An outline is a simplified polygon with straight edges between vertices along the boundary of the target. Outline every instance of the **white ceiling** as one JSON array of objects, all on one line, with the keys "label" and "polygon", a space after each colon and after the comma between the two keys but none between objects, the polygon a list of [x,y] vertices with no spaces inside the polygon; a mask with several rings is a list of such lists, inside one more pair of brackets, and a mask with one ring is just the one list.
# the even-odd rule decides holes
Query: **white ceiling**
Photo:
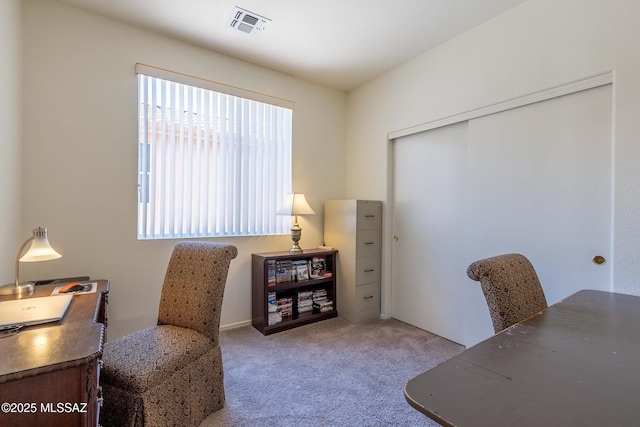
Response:
[{"label": "white ceiling", "polygon": [[[525,1],[520,0],[225,0],[59,0],[59,1],[144,28],[168,35],[212,50],[293,75],[303,79],[344,90],[349,90],[470,29]],[[255,37],[225,26],[234,5],[271,19],[265,30]]]}]

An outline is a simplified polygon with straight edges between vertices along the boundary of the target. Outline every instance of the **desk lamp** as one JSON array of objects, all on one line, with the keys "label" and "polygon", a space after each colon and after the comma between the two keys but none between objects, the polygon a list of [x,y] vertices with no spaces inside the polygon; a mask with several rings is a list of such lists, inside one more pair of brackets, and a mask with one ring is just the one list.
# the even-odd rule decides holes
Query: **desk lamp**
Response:
[{"label": "desk lamp", "polygon": [[290,193],[287,197],[283,206],[280,210],[277,211],[277,215],[285,215],[294,216],[294,223],[290,230],[291,232],[291,238],[293,242],[293,246],[290,248],[289,253],[301,253],[303,252],[298,243],[301,237],[301,229],[298,223],[297,218],[298,215],[311,215],[315,213],[307,202],[303,193]]},{"label": "desk lamp", "polygon": [[[47,232],[46,228],[39,227],[33,230],[33,236],[26,240],[20,247],[17,254],[15,264],[15,282],[0,287],[0,295],[5,295],[29,293],[33,292],[35,286],[31,283],[26,283],[20,284],[19,279],[19,262],[35,262],[51,260],[60,258],[62,256],[51,247],[47,237]],[[21,257],[23,250],[31,241],[31,245],[28,251]]]}]

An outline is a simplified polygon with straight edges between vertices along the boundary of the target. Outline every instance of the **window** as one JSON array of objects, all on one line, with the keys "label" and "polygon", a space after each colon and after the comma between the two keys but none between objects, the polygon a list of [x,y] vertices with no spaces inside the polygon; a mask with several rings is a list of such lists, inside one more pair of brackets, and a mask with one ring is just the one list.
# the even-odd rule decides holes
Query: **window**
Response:
[{"label": "window", "polygon": [[292,110],[292,103],[263,95],[138,64],[139,133],[138,154],[139,160],[138,239],[148,239],[279,234],[288,233],[289,218],[275,215],[291,189]]}]

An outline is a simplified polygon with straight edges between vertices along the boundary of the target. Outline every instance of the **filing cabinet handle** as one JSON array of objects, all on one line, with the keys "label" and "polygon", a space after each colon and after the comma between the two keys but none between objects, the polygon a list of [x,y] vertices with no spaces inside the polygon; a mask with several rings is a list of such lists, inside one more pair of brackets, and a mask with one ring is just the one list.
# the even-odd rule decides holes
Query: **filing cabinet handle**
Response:
[{"label": "filing cabinet handle", "polygon": [[362,298],[367,299],[372,299],[373,297],[373,295],[367,295],[369,296],[365,296]]},{"label": "filing cabinet handle", "polygon": [[364,272],[373,272],[376,270],[372,269],[365,269]]},{"label": "filing cabinet handle", "polygon": [[365,245],[373,245],[376,243],[374,242],[364,242]]},{"label": "filing cabinet handle", "polygon": [[375,215],[371,214],[367,214],[369,215],[365,215],[365,218],[375,218]]}]

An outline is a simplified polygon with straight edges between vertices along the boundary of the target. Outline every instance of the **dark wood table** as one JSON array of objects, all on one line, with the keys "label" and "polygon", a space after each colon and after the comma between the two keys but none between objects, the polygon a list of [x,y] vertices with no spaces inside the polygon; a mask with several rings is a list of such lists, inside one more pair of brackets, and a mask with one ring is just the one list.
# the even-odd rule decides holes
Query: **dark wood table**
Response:
[{"label": "dark wood table", "polygon": [[[105,337],[107,296],[110,283],[106,280],[95,280],[98,289],[95,293],[79,294],[75,295],[64,318],[58,322],[53,322],[27,327],[12,335],[0,339],[0,426],[49,426],[80,427],[97,425],[100,410],[99,381],[100,360]],[[49,296],[58,284],[37,286],[31,297]],[[0,300],[12,299],[17,296],[1,296]]]},{"label": "dark wood table", "polygon": [[405,397],[412,406],[443,426],[564,426],[640,426],[640,297],[597,291],[583,290],[550,307],[538,315],[515,325],[480,343],[409,381],[404,388]]}]

